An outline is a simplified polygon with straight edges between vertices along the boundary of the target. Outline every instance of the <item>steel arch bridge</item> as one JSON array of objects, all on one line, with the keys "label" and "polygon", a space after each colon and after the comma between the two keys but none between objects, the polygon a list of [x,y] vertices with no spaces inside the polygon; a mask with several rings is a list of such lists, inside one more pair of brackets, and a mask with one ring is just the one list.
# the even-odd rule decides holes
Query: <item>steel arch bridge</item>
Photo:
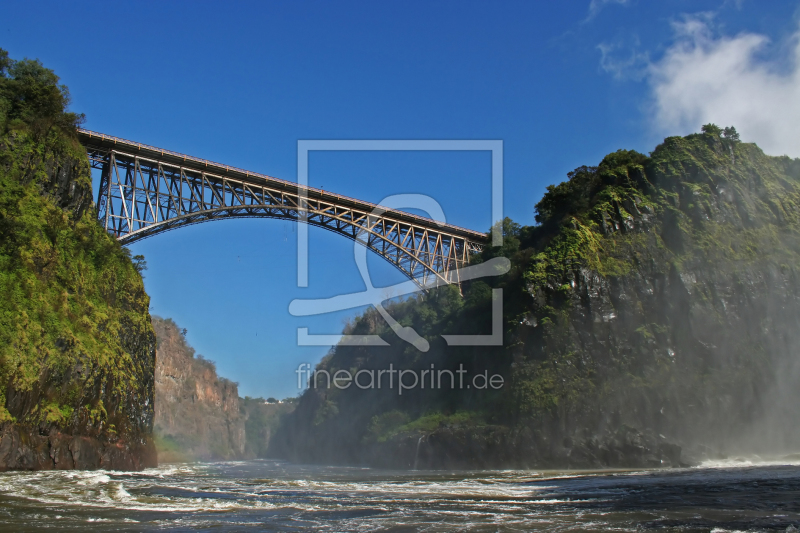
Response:
[{"label": "steel arch bridge", "polygon": [[79,128],[79,139],[86,149],[92,168],[101,169],[101,182],[97,202],[99,220],[121,243],[128,244],[162,232],[193,224],[221,219],[256,217],[286,219],[322,227],[362,244],[394,265],[422,287],[443,283],[460,283],[459,270],[469,263],[470,255],[481,250],[489,242],[486,234],[447,224],[401,211],[384,208],[378,205],[272,177]]}]

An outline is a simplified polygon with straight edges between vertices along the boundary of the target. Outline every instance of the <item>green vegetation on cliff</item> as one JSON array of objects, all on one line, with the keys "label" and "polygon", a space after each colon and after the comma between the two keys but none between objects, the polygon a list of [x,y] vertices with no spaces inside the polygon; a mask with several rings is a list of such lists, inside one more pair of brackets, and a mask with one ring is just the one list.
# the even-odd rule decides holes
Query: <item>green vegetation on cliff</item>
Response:
[{"label": "green vegetation on cliff", "polygon": [[[275,451],[300,460],[413,464],[423,442],[444,455],[431,458],[430,465],[545,464],[592,466],[627,463],[624,450],[652,448],[648,461],[641,454],[629,464],[678,460],[663,438],[692,445],[741,442],[748,432],[770,433],[769,445],[797,438],[794,412],[779,407],[796,404],[800,367],[791,356],[800,340],[800,160],[765,155],[756,145],[741,142],[734,129],[706,125],[701,133],[665,139],[649,156],[625,149],[609,154],[596,167],[580,166],[562,184],[551,186],[535,207],[537,225],[524,227],[509,220],[503,222],[504,244],[472,258],[477,263],[501,255],[512,259],[509,274],[463,284],[463,298],[454,286],[386,306],[392,316],[403,325],[412,327],[430,342],[427,354],[396,338],[377,313],[369,310],[348,327],[346,333],[377,333],[391,343],[391,347],[336,346],[317,368],[326,371],[395,368],[418,370],[464,367],[470,376],[486,371],[506,378],[500,390],[418,389],[411,391],[310,388],[283,429]],[[440,334],[490,333],[492,288],[503,288],[504,347],[447,347]]]},{"label": "green vegetation on cliff", "polygon": [[246,397],[239,400],[240,410],[245,420],[245,448],[244,455],[248,458],[263,458],[270,457],[269,450],[269,443],[279,425],[282,418],[291,413],[295,405],[295,398],[291,398],[281,401],[271,398],[266,399]]},{"label": "green vegetation on cliff", "polygon": [[[593,402],[617,413],[629,406],[646,406],[650,403],[707,406],[735,389],[768,388],[780,352],[765,358],[770,333],[758,329],[762,322],[775,319],[774,310],[758,315],[777,298],[795,295],[773,293],[774,287],[761,286],[751,294],[748,284],[762,282],[775,271],[792,281],[800,253],[800,160],[767,156],[753,144],[741,143],[734,129],[706,125],[702,133],[667,139],[648,156],[623,150],[607,155],[597,167],[582,167],[571,173],[569,181],[550,188],[536,207],[538,227],[532,228],[526,243],[535,249],[525,267],[525,291],[535,301],[517,312],[527,312],[530,322],[541,324],[535,333],[517,329],[516,334],[527,341],[513,380],[513,408],[522,415],[546,415],[557,411],[562,419],[576,412],[590,412]],[[625,341],[602,350],[599,336],[580,338],[599,328],[587,321],[618,324],[605,328],[617,336],[624,327]],[[758,318],[746,336],[734,325],[741,316],[730,316],[734,304],[743,305],[742,312]],[[608,301],[588,314],[593,291],[608,291]],[[724,342],[740,335],[741,344]],[[789,312],[797,313],[796,301],[791,301]],[[659,299],[658,291],[673,290]]]},{"label": "green vegetation on cliff", "polygon": [[14,422],[24,427],[51,427],[67,433],[144,440],[152,426],[154,336],[148,312],[149,302],[140,273],[129,254],[97,224],[92,203],[91,178],[87,156],[77,139],[75,128],[83,117],[67,111],[70,95],[54,73],[34,60],[13,61],[0,49],[0,422]]}]

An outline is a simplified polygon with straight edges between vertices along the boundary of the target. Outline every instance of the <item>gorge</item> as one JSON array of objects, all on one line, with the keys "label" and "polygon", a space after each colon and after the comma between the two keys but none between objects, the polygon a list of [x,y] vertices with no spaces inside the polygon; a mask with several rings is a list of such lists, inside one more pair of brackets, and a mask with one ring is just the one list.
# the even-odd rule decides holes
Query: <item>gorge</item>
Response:
[{"label": "gorge", "polygon": [[[509,274],[440,288],[410,299],[389,301],[385,308],[402,326],[414,328],[432,347],[425,353],[397,338],[374,309],[354,319],[344,333],[382,335],[389,347],[335,346],[316,368],[327,371],[379,371],[389,366],[422,372],[431,367],[502,377],[502,388],[430,387],[399,396],[396,390],[325,387],[306,389],[294,410],[238,396],[237,385],[218,376],[211,361],[196,356],[175,322],[151,316],[143,281],[144,259],[132,255],[96,222],[88,160],[74,132],[82,117],[68,111],[69,93],[53,72],[32,60],[12,61],[0,55],[0,469],[141,469],[156,465],[156,446],[163,461],[217,460],[272,456],[293,461],[409,469],[677,467],[743,450],[781,453],[800,443],[796,409],[800,368],[796,354],[800,333],[800,286],[797,269],[800,247],[800,160],[766,155],[754,144],[741,142],[734,129],[707,124],[699,134],[667,138],[648,155],[622,149],[606,156],[596,167],[580,166],[536,204],[536,225],[522,226],[506,219],[502,224],[505,245],[472,256],[472,264],[506,256],[512,264]],[[447,346],[440,335],[490,332],[493,289],[503,289],[503,346]]]}]

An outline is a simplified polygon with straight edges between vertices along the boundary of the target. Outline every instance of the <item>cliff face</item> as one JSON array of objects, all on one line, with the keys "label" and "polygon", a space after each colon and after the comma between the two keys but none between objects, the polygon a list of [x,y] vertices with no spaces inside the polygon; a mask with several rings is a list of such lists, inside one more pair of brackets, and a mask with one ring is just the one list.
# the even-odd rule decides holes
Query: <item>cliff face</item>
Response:
[{"label": "cliff face", "polygon": [[295,407],[294,398],[279,402],[273,398],[268,399],[244,397],[240,399],[240,410],[245,420],[245,458],[266,458],[271,457],[269,450],[270,444],[282,419],[291,413]]},{"label": "cliff face", "polygon": [[[800,445],[796,410],[800,369],[797,351],[800,344],[800,285],[797,267],[800,256],[800,160],[766,156],[757,146],[719,135],[711,126],[703,134],[667,139],[649,157],[621,152],[607,156],[597,169],[583,169],[567,183],[551,190],[538,207],[543,225],[530,242],[547,246],[524,276],[530,298],[521,327],[515,328],[514,402],[528,414],[541,413],[542,402],[550,402],[549,423],[558,420],[558,435],[566,435],[573,446],[556,452],[580,461],[597,462],[600,456],[596,435],[616,434],[621,426],[641,428],[684,445],[692,458],[702,458],[712,451],[777,453],[797,450]],[[548,235],[558,223],[560,233]]]},{"label": "cliff face", "polygon": [[0,295],[0,470],[94,468],[137,469],[157,464],[151,435],[153,419],[155,340],[148,313],[149,301],[139,272],[126,251],[97,224],[91,205],[91,179],[88,160],[73,131],[78,117],[64,110],[69,96],[54,74],[36,61],[10,62],[0,49]]},{"label": "cliff face", "polygon": [[[579,167],[565,183],[552,187],[536,206],[538,226],[522,228],[506,220],[504,248],[486,250],[475,262],[501,255],[511,258],[512,269],[507,276],[465,284],[463,299],[451,287],[392,307],[393,317],[428,338],[432,349],[424,355],[397,341],[370,311],[350,328],[356,333],[377,332],[393,343],[391,348],[336,347],[318,367],[329,371],[396,368],[464,368],[470,376],[486,371],[504,376],[504,386],[497,390],[454,390],[449,387],[412,391],[321,388],[309,390],[275,442],[275,452],[297,460],[378,464],[401,467],[550,466],[588,467],[673,465],[729,451],[782,452],[800,448],[796,403],[800,400],[800,276],[800,160],[766,156],[755,146],[711,125],[700,134],[666,139],[649,157],[628,150],[610,154],[596,167]],[[504,289],[504,347],[447,347],[438,334],[488,332],[490,285]]]},{"label": "cliff face", "polygon": [[245,433],[244,418],[240,413],[238,389],[236,384],[224,378],[218,377],[213,363],[200,357],[195,357],[193,349],[186,344],[184,336],[172,320],[153,317],[153,324],[158,341],[155,380],[155,432],[162,461],[187,460],[230,459],[243,457],[245,450]]}]

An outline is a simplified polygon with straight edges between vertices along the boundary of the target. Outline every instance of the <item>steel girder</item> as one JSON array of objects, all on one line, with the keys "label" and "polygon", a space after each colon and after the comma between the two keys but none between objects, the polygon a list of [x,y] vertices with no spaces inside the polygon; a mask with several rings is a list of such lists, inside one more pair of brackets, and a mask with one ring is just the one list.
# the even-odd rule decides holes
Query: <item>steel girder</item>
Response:
[{"label": "steel girder", "polygon": [[460,282],[458,270],[467,265],[471,254],[481,250],[487,239],[486,235],[394,210],[384,209],[369,203],[310,188],[301,189],[295,184],[248,172],[243,176],[235,175],[244,172],[214,163],[201,166],[196,158],[182,157],[190,164],[181,164],[172,152],[160,151],[170,156],[161,158],[148,146],[145,155],[128,152],[136,143],[115,139],[114,148],[110,147],[106,135],[103,143],[94,142],[86,134],[91,132],[80,132],[92,166],[103,170],[97,204],[99,219],[107,230],[126,245],[162,232],[197,223],[228,218],[260,217],[284,219],[303,222],[335,232],[359,243],[381,256],[424,287],[437,281],[447,283]]}]

